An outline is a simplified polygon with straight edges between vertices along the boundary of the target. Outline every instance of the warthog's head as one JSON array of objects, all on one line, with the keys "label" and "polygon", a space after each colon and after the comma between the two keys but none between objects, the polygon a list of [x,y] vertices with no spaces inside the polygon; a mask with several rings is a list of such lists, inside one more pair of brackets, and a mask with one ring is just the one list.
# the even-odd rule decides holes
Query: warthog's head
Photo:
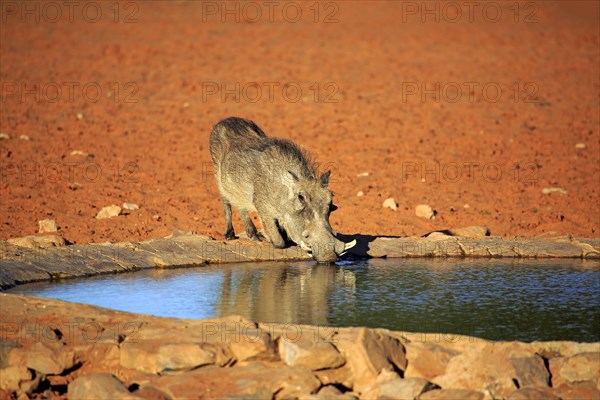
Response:
[{"label": "warthog's head", "polygon": [[329,222],[329,214],[337,208],[332,202],[332,194],[328,188],[330,170],[323,174],[319,179],[304,178],[289,171],[283,182],[289,189],[287,198],[281,211],[283,216],[279,222],[285,230],[290,239],[307,251],[317,262],[334,262],[349,249],[354,246],[357,242],[344,243],[336,238]]}]

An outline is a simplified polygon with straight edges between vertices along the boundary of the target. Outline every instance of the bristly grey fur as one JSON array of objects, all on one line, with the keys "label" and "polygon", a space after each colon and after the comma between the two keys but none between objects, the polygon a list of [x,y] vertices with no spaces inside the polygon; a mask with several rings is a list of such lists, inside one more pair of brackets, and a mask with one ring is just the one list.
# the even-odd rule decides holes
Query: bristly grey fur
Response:
[{"label": "bristly grey fur", "polygon": [[328,188],[329,172],[317,177],[315,165],[307,154],[297,145],[289,140],[267,137],[259,127],[251,121],[235,117],[231,117],[221,121],[214,126],[210,138],[210,150],[215,170],[215,175],[222,199],[226,223],[225,237],[232,240],[235,236],[232,223],[231,206],[236,206],[243,221],[249,238],[263,241],[264,236],[257,232],[248,212],[256,211],[261,221],[267,239],[277,247],[285,247],[285,242],[279,229],[283,229],[291,240],[309,250],[318,261],[334,261],[344,250],[344,243],[336,239],[329,224],[329,213],[333,209],[331,193]]}]

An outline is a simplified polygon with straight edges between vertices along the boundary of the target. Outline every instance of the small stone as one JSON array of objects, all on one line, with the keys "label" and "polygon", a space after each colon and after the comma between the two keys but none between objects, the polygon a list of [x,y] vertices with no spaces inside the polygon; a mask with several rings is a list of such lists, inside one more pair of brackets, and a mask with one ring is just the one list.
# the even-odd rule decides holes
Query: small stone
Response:
[{"label": "small stone", "polygon": [[38,228],[38,233],[50,233],[57,232],[58,229],[55,221],[50,219],[45,219],[43,220],[39,220],[38,222],[39,230]]},{"label": "small stone", "polygon": [[161,221],[161,216],[157,214],[155,215],[153,215],[152,218],[156,221]]},{"label": "small stone", "polygon": [[161,373],[164,371],[173,371],[190,369],[215,363],[215,353],[205,350],[195,343],[189,343],[167,344],[158,347],[153,343],[128,343],[121,347],[120,356],[120,364],[124,367],[150,373]]},{"label": "small stone", "polygon": [[586,148],[586,144],[584,143],[577,143],[575,146],[575,148],[580,149],[584,149]]},{"label": "small stone", "polygon": [[464,210],[465,209],[466,209],[470,208],[470,205],[466,203],[463,205]]},{"label": "small stone", "polygon": [[389,208],[395,211],[397,210],[397,204],[394,199],[395,198],[390,197],[383,202],[383,207],[385,208]]},{"label": "small stone", "polygon": [[82,113],[78,113],[77,112],[76,117],[78,120],[82,120],[83,119],[83,115]]},{"label": "small stone", "polygon": [[370,175],[370,173],[368,172],[360,172],[362,173],[358,173],[357,176],[358,177],[365,177]]},{"label": "small stone", "polygon": [[469,227],[454,228],[450,230],[451,236],[456,236],[468,238],[474,238],[478,239],[483,238],[490,235],[490,231],[487,227],[481,226],[467,226]]},{"label": "small stone", "polygon": [[23,134],[19,136],[20,141],[21,140],[28,141],[30,140],[30,137],[27,135]]},{"label": "small stone", "polygon": [[367,399],[405,399],[415,399],[425,392],[440,388],[438,386],[422,378],[408,378],[402,379],[398,377],[375,385],[375,386],[363,394],[362,398]]},{"label": "small stone", "polygon": [[52,235],[38,236],[34,235],[22,237],[8,239],[7,242],[16,246],[24,247],[33,249],[44,248],[57,247],[61,247],[66,245],[66,241],[60,236],[50,234]]},{"label": "small stone", "polygon": [[88,155],[89,154],[81,150],[74,150],[69,154],[72,156],[84,156],[84,157]]},{"label": "small stone", "polygon": [[74,182],[70,183],[69,186],[68,186],[70,190],[77,190],[77,189],[82,187],[83,186],[79,183],[77,182]]},{"label": "small stone", "polygon": [[9,140],[10,138],[10,136],[8,134],[4,133],[0,133],[0,140]]},{"label": "small stone", "polygon": [[420,204],[422,205],[418,205],[415,209],[415,215],[418,217],[428,219],[434,219],[435,217],[435,211],[428,205]]},{"label": "small stone", "polygon": [[183,104],[183,108],[188,108],[190,104],[188,103],[190,102],[184,102]]},{"label": "small stone", "polygon": [[360,197],[364,196],[364,192],[363,191],[359,191],[358,193],[357,191],[357,197]]},{"label": "small stone", "polygon": [[68,385],[68,398],[77,399],[88,399],[109,400],[127,397],[134,398],[122,382],[111,374],[105,373],[92,373],[94,374],[83,375],[79,376]]},{"label": "small stone", "polygon": [[561,188],[557,187],[550,187],[548,188],[544,188],[542,189],[542,193],[546,195],[557,192],[558,193],[562,194],[566,194],[569,193],[565,190]]},{"label": "small stone", "polygon": [[138,210],[139,208],[139,206],[137,204],[133,203],[123,203],[122,208],[125,210],[131,211],[134,210]]},{"label": "small stone", "polygon": [[119,206],[115,205],[111,205],[103,208],[98,212],[95,218],[98,219],[104,219],[118,216],[121,212],[121,208]]}]

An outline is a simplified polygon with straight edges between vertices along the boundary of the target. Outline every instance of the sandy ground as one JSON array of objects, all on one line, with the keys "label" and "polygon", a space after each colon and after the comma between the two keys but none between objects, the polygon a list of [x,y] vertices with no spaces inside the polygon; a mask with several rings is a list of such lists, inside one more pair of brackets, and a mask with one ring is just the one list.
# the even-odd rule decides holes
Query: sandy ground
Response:
[{"label": "sandy ground", "polygon": [[[440,2],[228,2],[82,2],[69,6],[59,2],[0,2],[0,78],[1,82],[0,131],[10,138],[0,140],[1,184],[0,239],[37,233],[37,220],[55,219],[61,235],[73,243],[134,240],[165,236],[176,228],[221,237],[225,226],[208,150],[209,129],[222,118],[235,115],[252,119],[270,135],[296,140],[313,154],[322,168],[334,171],[331,185],[339,210],[332,214],[331,225],[340,232],[385,235],[420,235],[433,230],[472,225],[487,225],[493,235],[549,235],[600,236],[600,51],[598,2],[482,2],[477,6]],[[140,209],[111,219],[94,219],[101,207],[125,202],[139,203]],[[438,212],[434,221],[415,217],[415,206],[427,203]],[[398,211],[382,208],[383,201],[391,195],[398,204]],[[566,190],[543,195],[543,189],[556,187]],[[235,228],[240,232],[243,224],[235,217]]]}]

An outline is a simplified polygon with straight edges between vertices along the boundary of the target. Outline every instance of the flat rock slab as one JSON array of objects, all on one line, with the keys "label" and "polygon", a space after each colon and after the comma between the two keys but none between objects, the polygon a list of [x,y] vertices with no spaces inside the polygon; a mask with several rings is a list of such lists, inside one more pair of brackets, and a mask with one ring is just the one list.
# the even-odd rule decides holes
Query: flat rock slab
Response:
[{"label": "flat rock slab", "polygon": [[[0,241],[0,289],[4,290],[20,284],[39,281],[75,278],[104,274],[119,273],[151,268],[176,268],[198,266],[209,263],[229,263],[271,261],[309,260],[309,256],[299,247],[277,249],[269,244],[243,239],[229,241],[217,240],[204,236],[187,234],[138,242],[109,243],[43,247],[25,247]],[[414,257],[517,257],[540,258],[600,258],[600,239],[542,238],[507,238],[491,237],[479,239],[469,239],[437,233],[428,237],[381,237],[362,235],[339,235],[343,241],[357,240],[356,246],[349,251],[350,255],[358,257],[386,257],[391,258]]]}]

